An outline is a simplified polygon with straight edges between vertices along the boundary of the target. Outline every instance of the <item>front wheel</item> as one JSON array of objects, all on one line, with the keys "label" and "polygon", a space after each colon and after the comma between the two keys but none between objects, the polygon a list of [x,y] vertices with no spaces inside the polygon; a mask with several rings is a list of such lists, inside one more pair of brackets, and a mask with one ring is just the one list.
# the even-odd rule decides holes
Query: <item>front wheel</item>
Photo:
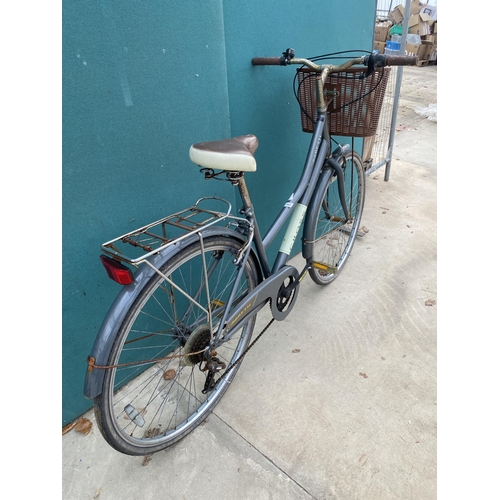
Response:
[{"label": "front wheel", "polygon": [[312,266],[309,273],[314,282],[320,285],[330,284],[339,274],[344,267],[353,246],[360,223],[364,204],[365,190],[365,177],[362,159],[356,152],[350,152],[341,164],[344,175],[344,183],[347,212],[347,219],[340,200],[338,184],[339,180],[332,170],[328,170],[324,172],[319,181],[305,223],[304,244],[310,246],[308,251],[311,258]]},{"label": "front wheel", "polygon": [[[206,391],[207,377],[202,354],[216,333],[239,269],[233,262],[243,243],[232,238],[213,236],[192,244],[181,251],[171,259],[146,284],[126,315],[119,330],[107,363],[102,392],[94,401],[96,420],[102,434],[109,444],[120,452],[131,455],[148,455],[159,451],[175,443],[203,422],[228,388],[239,367],[239,363],[210,391]],[[255,322],[255,316],[250,319],[227,341],[217,348],[217,360],[227,368],[238,359],[249,344]],[[242,298],[258,284],[260,275],[257,263],[250,255],[245,265],[241,280],[237,283],[235,301]],[[223,369],[216,374],[217,379],[225,373]]]}]

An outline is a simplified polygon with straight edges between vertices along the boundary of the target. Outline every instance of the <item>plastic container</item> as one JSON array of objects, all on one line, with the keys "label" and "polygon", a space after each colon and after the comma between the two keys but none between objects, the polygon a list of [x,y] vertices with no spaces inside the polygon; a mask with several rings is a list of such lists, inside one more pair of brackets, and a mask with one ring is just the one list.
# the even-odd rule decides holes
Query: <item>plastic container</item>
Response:
[{"label": "plastic container", "polygon": [[393,25],[389,31],[389,35],[391,36],[395,34],[400,35],[402,35],[402,31],[403,29],[401,25]]},{"label": "plastic container", "polygon": [[[411,33],[407,34],[406,43],[409,44],[414,44],[418,45],[422,44],[420,35],[416,34],[409,34]],[[396,43],[401,44],[402,40],[402,35],[398,35],[396,34],[391,36],[391,41]]]},{"label": "plastic container", "polygon": [[407,36],[406,43],[411,44],[420,45],[421,43],[421,39],[420,35],[416,34],[410,34],[410,32]]},{"label": "plastic container", "polygon": [[393,41],[388,41],[386,44],[385,52],[383,52],[387,55],[397,55],[401,52],[400,51],[401,44]]}]

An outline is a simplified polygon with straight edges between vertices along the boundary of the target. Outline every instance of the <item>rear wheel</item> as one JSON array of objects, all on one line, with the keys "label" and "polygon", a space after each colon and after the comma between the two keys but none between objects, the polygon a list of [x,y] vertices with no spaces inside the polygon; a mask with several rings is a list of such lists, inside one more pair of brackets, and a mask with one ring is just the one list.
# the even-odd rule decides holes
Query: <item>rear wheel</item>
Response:
[{"label": "rear wheel", "polygon": [[[242,243],[232,238],[214,236],[203,240],[203,251],[198,241],[178,253],[159,270],[168,280],[157,274],[146,284],[124,319],[109,357],[101,395],[94,400],[96,419],[102,434],[109,444],[122,453],[133,455],[145,455],[157,452],[173,444],[190,432],[206,418],[228,388],[239,367],[240,362],[211,391],[204,393],[208,373],[203,371],[203,353],[217,329],[239,268],[232,262]],[[217,348],[217,360],[226,366],[214,376],[216,381],[231,363],[237,360],[249,343],[255,323],[254,316],[226,342]],[[238,286],[236,297],[242,297],[258,284],[259,274],[256,262],[250,255],[245,265],[243,276]]]},{"label": "rear wheel", "polygon": [[332,172],[331,175],[325,174],[320,179],[317,190],[318,196],[315,197],[306,221],[306,241],[312,245],[312,255],[313,267],[308,271],[314,282],[320,285],[330,284],[339,274],[344,267],[353,246],[360,223],[364,204],[365,188],[365,176],[361,157],[356,152],[350,152],[343,164],[345,196],[348,213],[346,218],[340,199],[338,185],[339,180]]}]

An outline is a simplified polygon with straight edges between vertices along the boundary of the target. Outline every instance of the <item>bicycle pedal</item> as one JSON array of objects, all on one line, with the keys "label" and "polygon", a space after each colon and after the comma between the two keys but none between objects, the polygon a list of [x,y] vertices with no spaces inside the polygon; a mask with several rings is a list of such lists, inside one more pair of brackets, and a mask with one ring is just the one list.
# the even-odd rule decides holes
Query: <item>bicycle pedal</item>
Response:
[{"label": "bicycle pedal", "polygon": [[214,313],[218,308],[220,310],[218,314],[215,314],[215,317],[220,318],[218,319],[222,318],[224,312],[225,311],[220,308],[223,308],[226,304],[225,302],[215,299],[211,301],[210,307],[210,311],[211,311],[213,315]]},{"label": "bicycle pedal", "polygon": [[[351,230],[343,228],[339,228],[339,231],[344,232],[344,233],[349,235],[351,234]],[[357,237],[364,237],[365,235],[365,233],[360,231],[357,231],[356,234]]]},{"label": "bicycle pedal", "polygon": [[311,266],[322,271],[324,271],[330,274],[334,274],[337,273],[338,269],[337,267],[333,267],[328,265],[328,264],[317,262],[313,262],[312,261]]}]

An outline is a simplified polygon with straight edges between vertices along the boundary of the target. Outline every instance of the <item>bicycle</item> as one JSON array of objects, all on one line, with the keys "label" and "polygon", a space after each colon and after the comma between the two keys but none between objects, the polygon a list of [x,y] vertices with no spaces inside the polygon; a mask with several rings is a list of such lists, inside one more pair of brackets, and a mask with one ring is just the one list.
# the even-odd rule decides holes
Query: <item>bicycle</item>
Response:
[{"label": "bicycle", "polygon": [[[207,179],[227,180],[237,187],[243,204],[237,215],[233,215],[231,204],[222,198],[204,197],[188,208],[102,244],[101,260],[110,278],[124,286],[106,315],[88,360],[83,395],[93,400],[97,424],[106,441],[117,450],[128,455],[148,455],[164,449],[179,441],[206,419],[232,382],[245,355],[275,320],[283,321],[295,306],[301,281],[307,273],[319,285],[331,284],[344,268],[358,233],[365,198],[365,176],[362,159],[348,144],[332,148],[330,131],[327,125],[328,107],[337,94],[325,85],[328,75],[356,66],[367,67],[366,75],[389,65],[416,64],[416,57],[368,55],[351,59],[337,66],[296,58],[293,49],[288,49],[281,57],[252,59],[252,65],[300,65],[316,75],[317,101],[315,123],[303,171],[295,189],[264,236],[260,233],[244,174],[257,170],[254,153],[258,145],[257,137],[251,135],[192,145],[189,158],[199,166]],[[303,228],[302,249],[305,265],[301,271],[287,263],[302,222]],[[273,318],[251,343],[257,313],[268,304]],[[265,250],[288,221],[284,239],[271,267]],[[137,269],[134,275],[130,266]]]}]

